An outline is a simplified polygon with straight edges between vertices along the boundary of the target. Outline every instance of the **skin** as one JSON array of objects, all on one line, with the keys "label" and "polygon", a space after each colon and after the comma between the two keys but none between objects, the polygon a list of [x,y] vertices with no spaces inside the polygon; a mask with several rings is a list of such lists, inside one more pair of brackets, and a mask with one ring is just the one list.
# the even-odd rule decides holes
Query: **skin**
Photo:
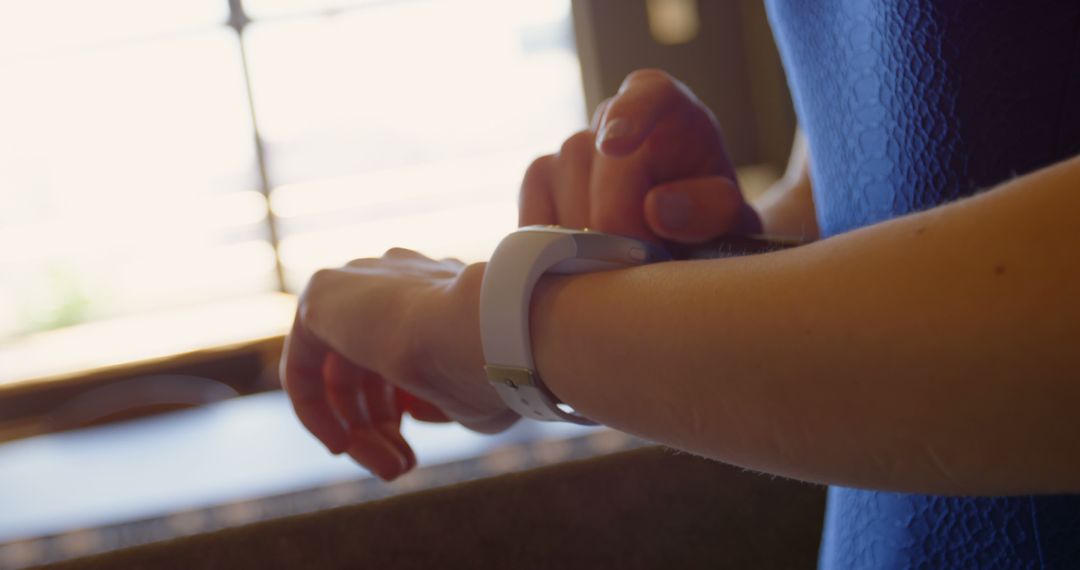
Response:
[{"label": "skin", "polygon": [[[785,251],[736,259],[672,262],[631,269],[540,280],[531,305],[533,349],[539,373],[553,393],[583,414],[610,426],[687,451],[758,470],[823,483],[936,494],[1000,494],[1080,491],[1080,382],[1075,381],[1080,364],[1079,240],[1071,228],[1080,205],[1080,156],[1000,185],[970,198]],[[435,261],[402,249],[315,275],[301,299],[299,314],[283,360],[283,380],[303,423],[334,452],[346,452],[384,478],[396,477],[415,463],[395,427],[403,410],[423,419],[456,421],[485,433],[505,428],[515,420],[485,381],[479,338],[478,299],[484,264]],[[740,196],[715,118],[682,86],[659,71],[632,74],[615,98],[603,106],[590,131],[572,136],[557,155],[538,159],[524,177],[521,222],[577,224],[658,241],[697,242],[720,234],[754,231],[816,237],[809,178],[796,157],[790,176],[753,209]],[[674,193],[693,206],[678,216],[665,215],[663,196]],[[326,366],[340,357],[348,366]]]}]

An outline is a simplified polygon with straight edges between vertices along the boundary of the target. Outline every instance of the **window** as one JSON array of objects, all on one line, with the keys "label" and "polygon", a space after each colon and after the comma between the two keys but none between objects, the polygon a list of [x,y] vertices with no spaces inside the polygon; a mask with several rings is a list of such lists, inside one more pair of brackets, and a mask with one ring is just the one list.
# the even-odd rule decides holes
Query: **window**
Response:
[{"label": "window", "polygon": [[[568,134],[585,123],[579,66],[573,48],[568,2],[512,3],[488,0],[429,0],[374,3],[340,14],[256,20],[245,35],[256,112],[267,158],[267,174],[273,185],[270,203],[279,225],[280,251],[287,287],[297,290],[314,269],[363,256],[377,256],[393,245],[407,246],[437,257],[453,256],[476,260],[486,257],[498,239],[516,225],[516,186],[531,158],[553,149]],[[251,13],[270,15],[298,3],[252,1]]]},{"label": "window", "polygon": [[51,0],[39,2],[0,0],[0,244],[0,343],[16,347],[33,333],[84,322],[244,298],[279,291],[297,292],[313,270],[405,245],[437,257],[484,258],[515,222],[517,184],[528,163],[585,123],[580,74],[573,43],[568,0],[499,1],[495,0],[304,1],[286,0]]}]

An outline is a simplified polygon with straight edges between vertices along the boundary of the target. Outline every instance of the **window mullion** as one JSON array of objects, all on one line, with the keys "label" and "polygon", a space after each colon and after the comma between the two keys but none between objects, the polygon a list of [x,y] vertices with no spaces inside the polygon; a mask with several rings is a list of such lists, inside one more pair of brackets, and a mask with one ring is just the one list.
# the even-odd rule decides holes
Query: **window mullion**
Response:
[{"label": "window mullion", "polygon": [[266,219],[269,238],[274,252],[275,266],[275,274],[278,288],[281,292],[286,292],[286,281],[279,246],[280,237],[276,217],[270,205],[271,182],[269,178],[264,143],[260,132],[254,98],[249,64],[244,39],[244,33],[250,21],[244,10],[241,0],[228,0],[229,14],[227,25],[235,31],[240,52],[244,83],[252,129],[260,191],[267,201],[267,214]]}]

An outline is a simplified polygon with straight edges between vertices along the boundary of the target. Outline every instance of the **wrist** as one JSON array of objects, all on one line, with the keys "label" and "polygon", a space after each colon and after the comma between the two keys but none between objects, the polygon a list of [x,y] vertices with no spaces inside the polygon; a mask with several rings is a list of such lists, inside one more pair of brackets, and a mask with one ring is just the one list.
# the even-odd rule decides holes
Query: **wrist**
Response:
[{"label": "wrist", "polygon": [[413,362],[420,368],[429,385],[443,396],[436,403],[454,419],[472,430],[495,434],[516,422],[517,415],[507,408],[487,380],[483,370],[484,360],[480,340],[479,309],[479,293],[486,263],[478,263],[464,267],[457,275],[440,286],[433,289],[414,305],[415,314],[408,321],[414,324],[410,334],[413,340]]},{"label": "wrist", "polygon": [[447,331],[447,334],[455,334],[461,338],[454,350],[456,356],[453,360],[464,367],[455,373],[464,381],[463,390],[471,395],[475,401],[486,409],[509,410],[487,380],[484,370],[484,358],[481,340],[480,309],[480,291],[486,269],[488,263],[481,262],[468,265],[461,270],[448,292],[453,300],[448,304],[454,308],[454,313],[446,322],[453,323],[456,331]]},{"label": "wrist", "polygon": [[530,328],[530,315],[535,286],[542,276],[549,273],[558,274],[600,273],[671,259],[667,252],[648,242],[613,234],[549,226],[529,226],[512,233],[501,241],[487,267],[480,293],[480,315],[483,351],[486,362],[485,371],[496,392],[509,407],[524,417],[544,421],[562,421],[591,426],[595,421],[577,412],[549,390],[535,366]]}]

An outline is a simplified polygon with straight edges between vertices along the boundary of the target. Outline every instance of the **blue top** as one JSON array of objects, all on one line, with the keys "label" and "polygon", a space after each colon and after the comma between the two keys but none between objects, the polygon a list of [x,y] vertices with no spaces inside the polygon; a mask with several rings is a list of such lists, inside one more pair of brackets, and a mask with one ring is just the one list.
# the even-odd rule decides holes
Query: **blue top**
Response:
[{"label": "blue top", "polygon": [[[1080,153],[1080,0],[766,0],[800,121],[809,143],[811,171],[820,228],[824,237],[944,203]],[[1080,568],[1080,496],[949,498],[878,492],[834,487],[830,491],[820,561],[822,568]]]}]

